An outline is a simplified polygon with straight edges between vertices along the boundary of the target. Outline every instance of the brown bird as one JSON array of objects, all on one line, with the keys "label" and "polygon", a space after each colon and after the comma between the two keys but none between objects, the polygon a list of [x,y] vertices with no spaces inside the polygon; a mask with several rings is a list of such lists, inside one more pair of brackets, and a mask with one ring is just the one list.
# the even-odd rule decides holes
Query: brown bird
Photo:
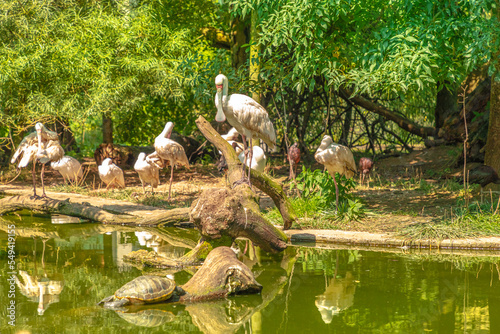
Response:
[{"label": "brown bird", "polygon": [[365,176],[369,174],[374,165],[374,163],[372,159],[365,157],[361,157],[363,158],[360,158],[358,165],[360,173],[360,183],[363,184]]},{"label": "brown bird", "polygon": [[171,187],[173,179],[173,174],[175,165],[179,165],[184,166],[189,169],[189,162],[183,147],[176,142],[170,139],[171,134],[174,126],[172,122],[168,122],[160,135],[156,137],[154,145],[156,151],[146,157],[146,162],[153,163],[160,169],[166,166],[166,162],[167,160],[171,167],[171,173],[168,199],[171,200]]},{"label": "brown bird", "polygon": [[300,156],[301,152],[296,141],[289,149],[288,154],[288,160],[290,164],[290,170],[289,179],[295,179],[297,167],[299,162],[300,162]]},{"label": "brown bird", "polygon": [[15,163],[19,158],[18,168],[24,168],[31,162],[33,162],[32,176],[33,180],[33,197],[37,199],[36,188],[36,177],[35,173],[36,161],[39,161],[42,165],[41,175],[42,191],[42,197],[47,197],[44,188],[44,177],[45,165],[50,162],[58,162],[64,155],[64,149],[60,146],[57,133],[47,129],[42,123],[38,122],[35,126],[36,132],[30,133],[22,140],[12,158],[10,163]]}]

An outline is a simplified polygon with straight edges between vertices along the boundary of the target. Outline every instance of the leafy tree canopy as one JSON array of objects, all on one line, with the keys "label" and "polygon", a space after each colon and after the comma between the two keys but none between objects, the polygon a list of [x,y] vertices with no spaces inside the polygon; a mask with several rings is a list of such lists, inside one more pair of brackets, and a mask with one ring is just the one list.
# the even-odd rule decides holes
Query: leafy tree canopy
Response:
[{"label": "leafy tree canopy", "polygon": [[391,96],[426,87],[434,87],[436,83],[459,84],[472,69],[490,59],[492,50],[498,50],[498,40],[493,39],[500,33],[499,23],[491,17],[491,10],[497,5],[497,1],[490,0],[478,1],[450,1],[438,2],[427,0],[322,1],[306,0],[295,1],[279,0],[232,0],[230,6],[234,15],[246,16],[254,10],[258,11],[261,36],[259,43],[263,46],[263,76],[273,86],[279,81],[300,91],[307,87],[311,92],[319,78],[324,78],[329,86],[338,87],[342,85],[353,88],[354,92]]}]

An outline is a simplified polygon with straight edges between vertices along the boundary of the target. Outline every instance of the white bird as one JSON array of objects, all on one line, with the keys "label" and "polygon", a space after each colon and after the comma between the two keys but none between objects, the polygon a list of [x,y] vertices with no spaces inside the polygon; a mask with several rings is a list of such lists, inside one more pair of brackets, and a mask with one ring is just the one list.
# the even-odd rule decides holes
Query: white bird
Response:
[{"label": "white bird", "polygon": [[114,187],[125,188],[124,174],[121,168],[116,165],[112,162],[111,158],[106,158],[98,168],[99,175],[102,182],[108,186],[106,188],[110,187]]},{"label": "white bird", "polygon": [[[247,167],[248,167],[255,170],[260,172],[264,172],[265,166],[266,166],[267,158],[262,148],[258,146],[253,146],[253,149],[252,160],[246,162]],[[241,152],[238,156],[239,160],[243,163],[244,163],[245,156],[244,158],[244,153],[242,150]]]},{"label": "white bird", "polygon": [[83,173],[81,165],[78,160],[70,156],[65,155],[58,161],[54,161],[50,163],[51,167],[59,172],[62,176],[65,183],[72,182],[78,183],[79,178],[83,177]]},{"label": "white bird", "polygon": [[238,131],[233,127],[232,127],[227,134],[221,135],[222,138],[229,142],[232,141],[236,141],[239,135],[240,135]]},{"label": "white bird", "polygon": [[352,153],[348,147],[336,143],[335,144],[330,136],[325,135],[314,156],[316,161],[321,164],[324,165],[328,172],[333,178],[336,191],[336,205],[338,209],[338,186],[335,177],[335,173],[346,176],[346,178],[352,178],[356,172],[356,164]]},{"label": "white bird", "polygon": [[32,172],[34,197],[36,198],[36,177],[35,173],[36,161],[39,161],[42,165],[41,175],[42,191],[42,197],[46,197],[44,186],[44,178],[45,164],[54,161],[58,161],[64,156],[64,151],[59,143],[57,133],[47,129],[42,123],[38,122],[35,126],[36,132],[30,133],[22,140],[12,158],[10,163],[15,163],[19,158],[18,168],[24,168],[31,162],[33,162],[33,167]]},{"label": "white bird", "polygon": [[[245,176],[245,169],[246,161],[252,161],[253,150],[248,150],[248,147],[252,147],[252,138],[258,138],[264,141],[271,149],[275,147],[276,143],[276,134],[273,125],[265,108],[248,96],[240,94],[233,94],[228,97],[228,80],[225,75],[219,74],[215,79],[217,91],[215,99],[215,104],[217,108],[216,121],[221,122],[227,120],[242,136],[245,154],[245,161],[243,164],[243,179]],[[248,181],[250,184],[250,173],[251,169],[249,167],[248,174]],[[248,137],[249,145],[246,141]]]},{"label": "white bird", "polygon": [[155,140],[154,146],[156,151],[146,157],[146,161],[156,163],[157,168],[163,168],[166,164],[165,160],[171,165],[171,173],[168,199],[171,200],[171,188],[173,179],[174,165],[180,165],[189,168],[189,162],[183,147],[176,142],[170,139],[171,134],[174,126],[172,122],[167,122],[163,131]]},{"label": "white bird", "polygon": [[146,161],[146,154],[143,152],[141,152],[138,157],[137,161],[134,165],[134,169],[138,172],[140,178],[144,193],[145,193],[145,184],[149,184],[151,186],[152,194],[154,194],[154,188],[157,188],[159,184],[159,168],[150,162]]}]

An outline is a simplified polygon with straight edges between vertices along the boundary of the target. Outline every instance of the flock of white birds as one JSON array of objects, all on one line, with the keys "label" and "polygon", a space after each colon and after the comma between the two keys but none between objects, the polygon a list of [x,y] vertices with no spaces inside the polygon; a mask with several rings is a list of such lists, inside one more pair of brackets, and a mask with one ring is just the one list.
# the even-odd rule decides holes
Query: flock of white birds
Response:
[{"label": "flock of white birds", "polygon": [[[234,147],[242,164],[243,174],[242,181],[250,184],[250,170],[253,169],[263,173],[266,165],[267,158],[261,146],[252,146],[252,139],[257,138],[266,143],[272,150],[276,144],[276,134],[273,125],[265,108],[248,96],[240,94],[228,95],[228,78],[221,74],[216,77],[215,82],[217,90],[215,100],[217,111],[215,119],[219,122],[227,121],[233,127],[227,134],[221,136]],[[45,165],[50,162],[52,168],[60,172],[65,182],[71,182],[78,181],[83,175],[82,167],[77,160],[69,156],[64,155],[64,151],[59,143],[57,133],[49,130],[41,123],[36,123],[36,132],[28,135],[22,140],[12,158],[11,163],[18,161],[18,168],[23,168],[33,161],[33,167],[32,171],[34,196],[36,197],[36,183],[35,166],[37,161],[42,165],[41,178],[43,191],[42,196],[46,197],[43,180]],[[182,146],[170,138],[173,128],[173,122],[168,122],[160,135],[155,138],[154,145],[155,151],[148,155],[140,153],[134,167],[139,176],[144,192],[146,185],[150,185],[152,194],[159,184],[159,170],[171,165],[171,172],[168,198],[171,199],[171,189],[173,178],[174,167],[179,165],[189,168],[189,161]],[[356,172],[356,165],[351,151],[345,146],[333,142],[331,136],[325,135],[315,154],[316,161],[324,165],[327,171],[333,176],[337,173],[351,179]],[[125,188],[125,180],[123,171],[107,157],[98,168],[99,176],[106,187]],[[242,143],[236,141],[240,134],[242,138]],[[335,181],[338,204],[338,189]],[[248,178],[244,171],[248,167]]]}]

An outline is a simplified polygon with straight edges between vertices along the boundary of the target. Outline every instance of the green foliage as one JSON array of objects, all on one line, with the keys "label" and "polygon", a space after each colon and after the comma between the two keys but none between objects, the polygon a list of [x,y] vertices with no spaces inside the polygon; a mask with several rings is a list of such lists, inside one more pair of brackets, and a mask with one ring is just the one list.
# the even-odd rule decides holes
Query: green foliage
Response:
[{"label": "green foliage", "polygon": [[[300,204],[303,208],[295,207],[297,214],[306,213],[316,213],[323,210],[326,219],[356,220],[364,215],[364,211],[363,206],[358,199],[355,199],[351,192],[354,188],[356,184],[352,178],[348,179],[344,176],[340,176],[337,172],[336,177],[338,187],[339,205],[337,211],[336,204],[336,192],[334,180],[329,174],[318,169],[312,171],[304,166],[301,173],[296,178],[296,187],[301,192],[302,202],[295,202],[295,204]],[[295,185],[295,183],[291,185],[292,190]]]},{"label": "green foliage", "polygon": [[[14,137],[38,121],[47,122],[60,118],[67,118],[80,134],[87,133],[88,118],[94,130],[102,112],[110,114],[114,122],[117,142],[146,146],[160,132],[167,120],[175,121],[177,131],[189,133],[193,130],[197,110],[212,111],[206,107],[208,78],[214,78],[217,70],[228,65],[227,52],[222,54],[210,48],[204,40],[199,38],[199,29],[205,25],[218,24],[214,1],[192,0],[183,2],[156,0],[137,2],[105,1],[35,1],[23,2],[8,0],[0,2],[0,31],[0,118],[0,122],[13,130]],[[201,104],[192,102],[197,97]],[[94,151],[92,146],[86,152]]]}]

